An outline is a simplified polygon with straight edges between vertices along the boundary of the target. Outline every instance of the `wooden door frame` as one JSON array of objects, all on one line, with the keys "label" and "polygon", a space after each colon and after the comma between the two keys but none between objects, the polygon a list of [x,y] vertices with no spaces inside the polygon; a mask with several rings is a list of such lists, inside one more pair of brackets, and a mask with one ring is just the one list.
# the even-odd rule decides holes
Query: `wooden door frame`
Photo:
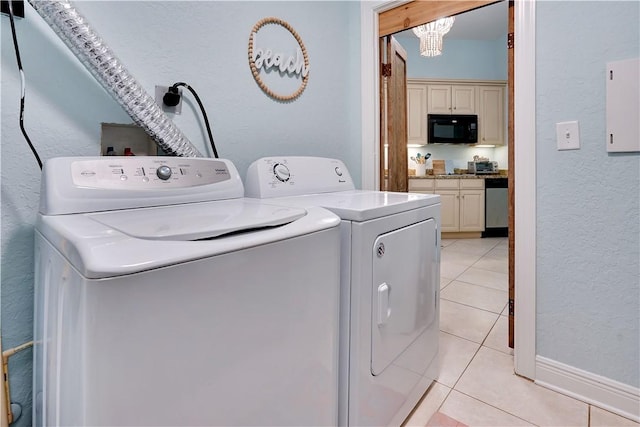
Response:
[{"label": "wooden door frame", "polygon": [[[535,97],[535,0],[515,0],[515,47],[514,69],[518,71],[515,80],[514,113],[515,139],[518,148],[514,150],[515,208],[515,281],[517,291],[515,297],[516,312],[515,331],[514,366],[517,374],[536,380],[536,349],[535,345],[536,327],[535,309],[536,285],[536,146]],[[401,1],[378,0],[361,2],[361,54],[362,146],[362,188],[373,190],[379,188],[380,176],[378,167],[380,159],[379,145],[380,113],[379,97],[380,80],[378,71],[379,57],[378,46],[380,13],[411,2]]]},{"label": "wooden door frame", "polygon": [[[408,165],[406,160],[408,155],[407,144],[400,141],[407,141],[407,100],[406,75],[407,53],[403,46],[393,36],[379,37],[380,55],[384,56],[383,61],[390,66],[391,75],[387,79],[387,84],[385,88],[382,84],[379,100],[385,99],[387,110],[381,112],[380,142],[379,149],[381,156],[378,175],[383,176],[385,171],[384,146],[387,142],[387,161],[388,172],[385,178],[386,184],[377,188],[397,192],[408,192]],[[404,69],[401,76],[404,88],[400,91],[404,98],[405,109],[401,112],[393,101],[398,95],[395,84],[400,76],[396,67],[400,61],[404,61]],[[381,60],[380,65],[380,74],[383,74],[383,64]],[[381,136],[386,135],[386,142]]]}]

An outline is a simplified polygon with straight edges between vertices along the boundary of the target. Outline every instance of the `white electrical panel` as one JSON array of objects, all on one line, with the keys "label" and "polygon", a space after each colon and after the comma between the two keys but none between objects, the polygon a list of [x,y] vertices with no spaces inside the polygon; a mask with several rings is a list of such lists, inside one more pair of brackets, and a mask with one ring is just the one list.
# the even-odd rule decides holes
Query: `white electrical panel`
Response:
[{"label": "white electrical panel", "polygon": [[606,134],[606,146],[608,152],[640,152],[640,58],[612,62],[607,64],[606,85],[607,90],[606,101],[606,119],[607,123]]}]

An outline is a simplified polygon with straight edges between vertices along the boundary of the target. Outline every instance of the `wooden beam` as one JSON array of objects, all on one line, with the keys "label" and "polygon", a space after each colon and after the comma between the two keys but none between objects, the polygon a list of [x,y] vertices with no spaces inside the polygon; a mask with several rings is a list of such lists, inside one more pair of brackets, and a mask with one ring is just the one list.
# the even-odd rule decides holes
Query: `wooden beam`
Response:
[{"label": "wooden beam", "polygon": [[[440,18],[454,15],[498,2],[495,0],[456,0],[452,1],[432,0],[416,0],[386,11],[379,14],[379,37],[381,37],[412,28],[416,26],[430,22]],[[424,6],[428,3],[428,7]]]}]

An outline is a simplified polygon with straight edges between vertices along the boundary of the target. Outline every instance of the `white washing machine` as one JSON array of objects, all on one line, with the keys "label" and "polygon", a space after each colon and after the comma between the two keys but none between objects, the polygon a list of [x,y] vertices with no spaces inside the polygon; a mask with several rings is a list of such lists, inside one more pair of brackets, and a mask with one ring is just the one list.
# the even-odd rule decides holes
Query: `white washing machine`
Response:
[{"label": "white washing machine", "polygon": [[245,182],[246,196],[270,200],[276,203],[299,207],[322,206],[341,216],[341,284],[340,387],[339,424],[345,426],[376,426],[401,425],[438,374],[440,239],[440,198],[436,195],[429,195],[356,190],[347,168],[341,161],[333,159],[302,157],[270,157],[257,160],[248,169]]},{"label": "white washing machine", "polygon": [[98,158],[60,158],[47,161],[43,169],[40,211],[35,231],[34,426],[184,426],[259,425],[290,426],[333,425],[337,424],[339,281],[339,218],[325,209],[286,207],[243,198],[243,185],[234,166],[226,160],[167,157],[106,157]]}]

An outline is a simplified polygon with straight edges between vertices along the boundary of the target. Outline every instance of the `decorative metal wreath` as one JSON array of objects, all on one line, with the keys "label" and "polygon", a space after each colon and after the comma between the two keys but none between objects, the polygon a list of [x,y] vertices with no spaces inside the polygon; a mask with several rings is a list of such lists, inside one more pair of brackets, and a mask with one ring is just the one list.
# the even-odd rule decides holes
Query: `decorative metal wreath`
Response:
[{"label": "decorative metal wreath", "polygon": [[303,75],[300,87],[293,93],[289,95],[281,95],[274,92],[263,82],[259,74],[259,71],[254,58],[254,36],[264,25],[271,24],[280,25],[286,29],[293,35],[300,47],[303,55],[305,68],[308,70],[309,66],[309,60],[307,51],[301,38],[297,32],[293,29],[289,23],[281,19],[273,17],[268,17],[257,22],[252,29],[249,39],[248,50],[248,54],[249,64],[254,78],[262,90],[269,96],[277,100],[285,102],[292,101],[299,97],[306,87],[309,78],[309,74]]}]

